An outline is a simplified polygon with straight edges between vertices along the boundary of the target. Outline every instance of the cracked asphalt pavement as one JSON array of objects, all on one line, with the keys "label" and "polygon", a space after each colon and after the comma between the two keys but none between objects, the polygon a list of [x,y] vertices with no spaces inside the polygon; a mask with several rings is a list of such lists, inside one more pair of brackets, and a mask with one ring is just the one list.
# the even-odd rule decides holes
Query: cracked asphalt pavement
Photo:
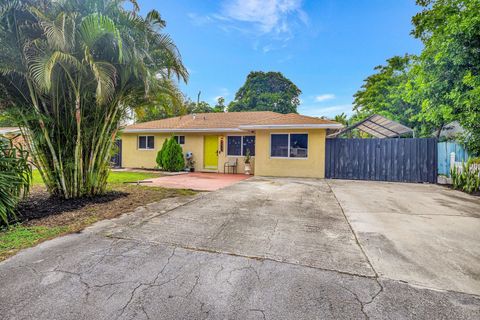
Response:
[{"label": "cracked asphalt pavement", "polygon": [[[23,251],[0,264],[0,319],[479,319],[480,315],[478,214],[480,203],[455,191],[445,191],[436,186],[367,183],[305,179],[255,177],[218,191],[189,197],[169,199],[142,207],[117,219],[102,221],[80,233],[58,238]],[[405,205],[402,197],[412,200]]]}]

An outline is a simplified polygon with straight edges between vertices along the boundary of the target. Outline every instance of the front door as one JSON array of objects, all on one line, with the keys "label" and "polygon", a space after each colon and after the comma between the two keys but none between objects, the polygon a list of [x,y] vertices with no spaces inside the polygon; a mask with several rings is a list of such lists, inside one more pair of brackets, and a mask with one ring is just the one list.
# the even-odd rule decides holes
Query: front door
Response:
[{"label": "front door", "polygon": [[217,170],[218,166],[218,136],[204,136],[204,168],[207,169],[213,170]]}]

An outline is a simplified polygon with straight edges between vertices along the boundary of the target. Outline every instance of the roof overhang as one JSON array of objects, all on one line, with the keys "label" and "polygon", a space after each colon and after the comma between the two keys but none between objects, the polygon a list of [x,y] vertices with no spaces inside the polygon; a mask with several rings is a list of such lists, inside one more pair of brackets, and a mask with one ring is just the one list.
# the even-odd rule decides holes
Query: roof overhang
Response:
[{"label": "roof overhang", "polygon": [[205,128],[183,129],[139,129],[141,128],[129,129],[127,128],[122,131],[124,133],[198,133],[213,132],[211,133],[218,132],[242,132],[244,131],[238,128]]},{"label": "roof overhang", "polygon": [[273,129],[339,129],[343,128],[343,124],[338,124],[334,123],[336,124],[293,124],[271,125],[244,125],[238,127],[241,129],[246,130],[250,130]]}]

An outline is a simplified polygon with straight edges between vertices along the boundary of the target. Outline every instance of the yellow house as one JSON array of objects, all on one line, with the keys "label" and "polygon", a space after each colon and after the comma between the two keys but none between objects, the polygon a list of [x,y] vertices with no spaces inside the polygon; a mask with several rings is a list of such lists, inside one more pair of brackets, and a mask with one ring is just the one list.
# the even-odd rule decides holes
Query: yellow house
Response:
[{"label": "yellow house", "polygon": [[175,136],[185,153],[192,152],[196,171],[213,172],[224,172],[226,163],[237,164],[236,171],[241,174],[245,172],[244,156],[249,152],[251,156],[252,174],[263,176],[283,176],[324,178],[326,129],[337,129],[343,126],[338,123],[323,119],[295,114],[281,114],[267,111],[253,112],[202,113],[136,124],[128,126],[122,131],[122,166],[129,168],[155,168],[157,154],[166,138]]}]

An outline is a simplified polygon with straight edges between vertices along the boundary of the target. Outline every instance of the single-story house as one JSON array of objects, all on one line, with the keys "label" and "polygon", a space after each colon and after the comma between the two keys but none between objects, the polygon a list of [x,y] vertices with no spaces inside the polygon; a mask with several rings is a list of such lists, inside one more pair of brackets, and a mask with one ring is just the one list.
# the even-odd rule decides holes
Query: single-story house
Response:
[{"label": "single-story house", "polygon": [[178,117],[129,125],[122,131],[122,166],[129,168],[156,168],[156,156],[166,138],[174,135],[185,153],[192,152],[195,162],[195,170],[209,172],[223,172],[225,163],[238,160],[238,173],[244,173],[244,158],[248,149],[252,157],[251,166],[255,175],[270,176],[313,177],[324,178],[326,129],[337,129],[343,126],[333,121],[296,114],[282,114],[266,111],[259,112],[236,112],[192,114]]}]

